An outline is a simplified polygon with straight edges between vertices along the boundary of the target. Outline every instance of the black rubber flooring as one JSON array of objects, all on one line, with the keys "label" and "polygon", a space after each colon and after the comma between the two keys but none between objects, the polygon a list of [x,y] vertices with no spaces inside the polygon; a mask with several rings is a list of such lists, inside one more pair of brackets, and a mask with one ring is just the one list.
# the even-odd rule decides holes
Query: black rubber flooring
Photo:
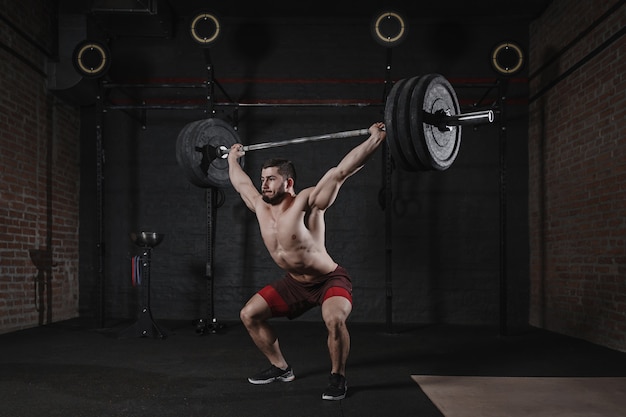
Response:
[{"label": "black rubber flooring", "polygon": [[347,373],[349,387],[347,399],[331,402],[320,399],[329,371],[325,329],[322,323],[275,321],[285,355],[296,373],[296,381],[258,386],[247,383],[247,377],[268,366],[240,323],[229,323],[217,334],[198,335],[193,323],[169,322],[159,323],[170,332],[168,338],[118,337],[131,323],[122,323],[106,328],[97,328],[81,319],[0,335],[0,416],[22,417],[37,416],[250,416],[295,417],[318,416],[410,416],[433,417],[442,415],[412,379],[411,375],[559,376],[626,376],[626,354],[579,340],[532,328],[518,330],[502,337],[495,328],[455,326],[427,326],[388,331],[384,325],[350,324],[352,346]]}]

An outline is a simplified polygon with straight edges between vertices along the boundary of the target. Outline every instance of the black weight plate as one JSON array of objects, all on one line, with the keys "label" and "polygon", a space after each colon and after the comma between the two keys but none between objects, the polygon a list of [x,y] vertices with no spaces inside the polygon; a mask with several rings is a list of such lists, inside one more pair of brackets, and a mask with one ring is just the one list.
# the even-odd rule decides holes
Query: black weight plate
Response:
[{"label": "black weight plate", "polygon": [[412,139],[411,132],[411,128],[410,101],[412,93],[416,85],[419,84],[421,77],[409,78],[404,84],[400,90],[396,108],[396,141],[399,145],[402,154],[409,165],[406,169],[411,171],[426,170],[431,168],[422,164],[415,150]]},{"label": "black weight plate", "polygon": [[411,135],[416,152],[421,162],[435,170],[444,170],[450,167],[454,161],[459,151],[461,140],[461,126],[453,126],[443,132],[436,126],[424,122],[431,115],[441,112],[449,112],[449,115],[456,115],[461,112],[456,94],[450,83],[442,76],[438,74],[428,74],[416,87],[413,91],[410,102],[411,122]]},{"label": "black weight plate", "polygon": [[[200,187],[225,187],[230,186],[228,171],[228,163],[226,159],[218,158],[213,159],[207,167],[207,160],[203,161],[203,152],[199,150],[207,145],[217,148],[221,146],[229,148],[234,144],[240,142],[236,131],[227,123],[220,119],[210,118],[189,123],[182,129],[177,138],[176,151],[177,162],[190,182]],[[240,158],[240,164],[244,163]]]},{"label": "black weight plate", "polygon": [[407,170],[412,170],[411,165],[402,152],[402,149],[399,142],[396,116],[399,94],[407,79],[401,79],[396,82],[390,91],[386,99],[384,113],[386,136],[386,141],[394,160],[400,168]]},{"label": "black weight plate", "polygon": [[199,121],[188,123],[179,133],[176,143],[176,157],[178,165],[183,171],[187,179],[195,185],[200,185],[197,183],[201,180],[195,178],[192,166],[193,162],[193,155],[190,155],[189,149],[193,150],[193,140],[189,133],[199,122]]}]

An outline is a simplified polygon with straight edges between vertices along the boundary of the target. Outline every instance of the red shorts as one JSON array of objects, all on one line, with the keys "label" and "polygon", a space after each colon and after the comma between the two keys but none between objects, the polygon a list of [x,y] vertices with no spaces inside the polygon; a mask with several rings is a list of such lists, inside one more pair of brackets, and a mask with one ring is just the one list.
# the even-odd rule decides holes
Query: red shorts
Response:
[{"label": "red shorts", "polygon": [[326,275],[321,276],[313,282],[303,283],[293,278],[290,274],[286,274],[284,278],[278,280],[268,285],[257,293],[262,296],[268,304],[271,310],[273,317],[286,317],[290,319],[296,318],[313,307],[321,305],[325,300],[333,296],[342,296],[352,303],[352,288],[351,279],[343,267],[338,266],[336,270]]}]

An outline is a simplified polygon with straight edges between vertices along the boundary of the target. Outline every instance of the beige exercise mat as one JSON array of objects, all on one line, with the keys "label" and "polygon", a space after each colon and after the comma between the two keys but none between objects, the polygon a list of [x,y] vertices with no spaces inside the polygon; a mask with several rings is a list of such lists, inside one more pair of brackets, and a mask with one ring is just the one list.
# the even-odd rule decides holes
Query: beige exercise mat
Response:
[{"label": "beige exercise mat", "polygon": [[591,417],[626,417],[626,377],[577,377],[573,378],[553,377],[499,377],[455,376],[435,376],[413,375],[412,377],[428,397],[435,404],[445,417]]}]

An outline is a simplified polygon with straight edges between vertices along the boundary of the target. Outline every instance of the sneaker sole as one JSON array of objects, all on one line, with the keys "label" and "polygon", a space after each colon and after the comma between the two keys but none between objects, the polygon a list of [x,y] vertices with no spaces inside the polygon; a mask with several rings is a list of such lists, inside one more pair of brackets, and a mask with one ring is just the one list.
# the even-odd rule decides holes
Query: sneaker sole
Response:
[{"label": "sneaker sole", "polygon": [[341,400],[345,399],[345,398],[347,394],[347,385],[345,391],[343,395],[334,397],[329,395],[322,394],[322,399],[324,400],[328,400],[333,401]]},{"label": "sneaker sole", "polygon": [[252,384],[257,385],[263,385],[272,383],[277,381],[282,382],[290,382],[294,380],[296,375],[292,375],[288,377],[280,377],[272,378],[265,380],[254,380],[248,377],[248,381]]},{"label": "sneaker sole", "polygon": [[344,395],[336,397],[324,395],[322,395],[322,399],[324,400],[328,400],[333,401],[341,400],[345,399],[346,395],[345,393]]}]

